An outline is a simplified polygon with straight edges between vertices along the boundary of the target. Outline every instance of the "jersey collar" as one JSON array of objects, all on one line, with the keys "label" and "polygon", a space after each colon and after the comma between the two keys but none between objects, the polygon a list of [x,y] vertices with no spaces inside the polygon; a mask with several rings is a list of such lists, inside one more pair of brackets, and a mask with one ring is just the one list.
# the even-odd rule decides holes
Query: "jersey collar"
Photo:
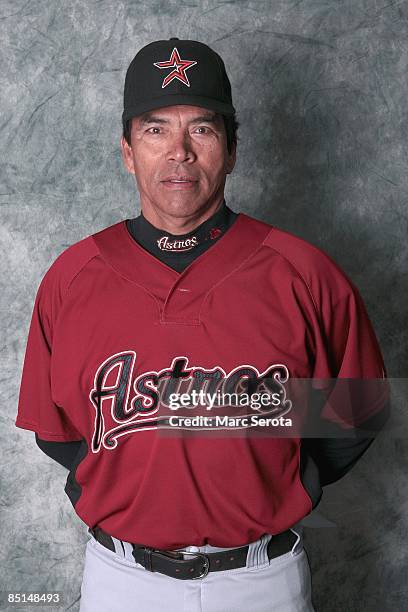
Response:
[{"label": "jersey collar", "polygon": [[101,256],[113,269],[128,280],[144,289],[156,303],[159,323],[170,324],[201,325],[203,306],[211,291],[229,275],[237,271],[239,267],[259,249],[272,227],[242,213],[239,214],[233,225],[221,236],[213,246],[197,257],[181,272],[177,272],[148,252],[133,239],[129,232],[125,219],[92,235]]},{"label": "jersey collar", "polygon": [[215,243],[236,220],[237,214],[227,206],[224,199],[216,212],[190,232],[183,234],[175,235],[156,227],[148,221],[142,213],[137,217],[126,221],[127,228],[133,239],[154,256],[178,271],[182,271],[195,257],[201,255],[207,248],[212,248]]}]

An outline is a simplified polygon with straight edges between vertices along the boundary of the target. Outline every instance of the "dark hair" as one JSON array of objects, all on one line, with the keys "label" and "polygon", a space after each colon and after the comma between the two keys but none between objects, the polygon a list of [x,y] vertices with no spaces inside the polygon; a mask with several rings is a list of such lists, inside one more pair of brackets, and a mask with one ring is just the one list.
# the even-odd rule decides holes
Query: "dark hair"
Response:
[{"label": "dark hair", "polygon": [[[238,137],[237,132],[240,123],[236,119],[236,114],[233,115],[221,115],[224,121],[227,139],[227,144],[228,152],[231,153],[233,144],[237,144]],[[123,136],[127,143],[131,146],[131,118],[123,123]]]}]

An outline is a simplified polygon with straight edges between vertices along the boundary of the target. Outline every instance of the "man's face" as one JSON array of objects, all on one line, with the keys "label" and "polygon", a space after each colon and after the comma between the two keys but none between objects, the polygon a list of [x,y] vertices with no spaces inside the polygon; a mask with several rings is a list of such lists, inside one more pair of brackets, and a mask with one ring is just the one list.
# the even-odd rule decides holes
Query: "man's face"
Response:
[{"label": "man's face", "polygon": [[198,106],[177,105],[154,110],[133,118],[131,132],[131,148],[122,136],[121,141],[122,156],[127,170],[135,175],[141,199],[142,207],[152,207],[159,212],[176,217],[187,217],[204,210],[223,197],[226,175],[232,172],[235,162],[235,146],[230,154],[228,150],[224,122],[222,116]]}]

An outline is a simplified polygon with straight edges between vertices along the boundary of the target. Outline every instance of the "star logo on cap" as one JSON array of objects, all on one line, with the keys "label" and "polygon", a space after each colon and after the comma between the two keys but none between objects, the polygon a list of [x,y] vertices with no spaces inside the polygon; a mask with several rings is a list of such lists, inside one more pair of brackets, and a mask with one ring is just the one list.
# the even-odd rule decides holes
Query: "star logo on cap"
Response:
[{"label": "star logo on cap", "polygon": [[195,61],[181,59],[178,51],[176,47],[174,47],[169,60],[160,62],[155,62],[154,66],[160,69],[174,68],[164,79],[162,86],[163,89],[175,79],[177,79],[190,88],[190,83],[186,74],[186,70],[187,70],[198,63]]}]

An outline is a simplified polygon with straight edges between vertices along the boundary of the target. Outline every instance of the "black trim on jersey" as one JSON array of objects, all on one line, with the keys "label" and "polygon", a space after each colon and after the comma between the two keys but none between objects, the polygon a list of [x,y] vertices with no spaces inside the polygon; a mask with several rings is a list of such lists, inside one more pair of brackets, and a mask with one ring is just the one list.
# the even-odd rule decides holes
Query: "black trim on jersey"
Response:
[{"label": "black trim on jersey", "polygon": [[[146,219],[142,213],[137,217],[126,220],[126,226],[132,238],[142,247],[161,261],[178,272],[182,271],[196,258],[217,242],[220,237],[231,227],[239,215],[231,210],[226,204],[224,199],[217,211],[210,217],[191,231],[185,234],[179,235],[175,235],[154,226]],[[166,251],[159,248],[157,242],[164,236],[168,237],[170,242],[177,241],[185,241],[195,237],[198,243],[189,250],[183,251]],[[214,236],[213,238],[214,230],[221,230]]]},{"label": "black trim on jersey", "polygon": [[318,467],[312,457],[308,452],[303,438],[300,443],[300,464],[299,468],[300,474],[300,478],[303,487],[311,499],[313,510],[321,500],[323,493]]},{"label": "black trim on jersey", "polygon": [[88,454],[88,445],[85,439],[81,439],[80,446],[77,455],[74,460],[67,478],[66,483],[64,490],[71,502],[74,507],[78,501],[82,493],[82,489],[76,479],[76,470],[79,465],[82,461]]},{"label": "black trim on jersey", "polygon": [[[342,428],[334,423],[330,424],[332,436],[324,438],[303,438],[301,442],[301,472],[303,476],[302,481],[313,502],[318,494],[316,478],[313,474],[314,469],[311,464],[310,456],[319,471],[319,482],[321,486],[326,486],[335,482],[347,474],[368,449],[377,435],[390,417],[390,401],[382,409],[357,427],[355,438],[349,437],[341,437]],[[371,433],[365,435],[364,429]],[[324,426],[329,428],[329,423]],[[312,484],[315,479],[315,485]]]},{"label": "black trim on jersey", "polygon": [[37,433],[35,433],[36,442],[39,448],[48,456],[56,461],[69,470],[71,470],[74,460],[79,450],[81,444],[81,440],[69,442],[59,442],[47,441],[40,439]]}]

